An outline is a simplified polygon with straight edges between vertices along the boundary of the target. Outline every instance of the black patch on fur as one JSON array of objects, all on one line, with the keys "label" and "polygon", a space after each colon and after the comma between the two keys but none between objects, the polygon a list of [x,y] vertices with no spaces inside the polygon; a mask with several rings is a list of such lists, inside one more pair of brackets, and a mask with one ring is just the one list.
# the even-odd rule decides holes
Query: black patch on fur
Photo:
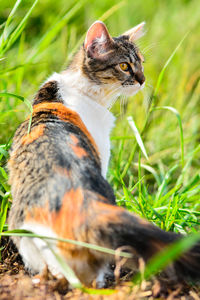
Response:
[{"label": "black patch on fur", "polygon": [[125,211],[118,215],[119,222],[113,222],[111,221],[106,224],[106,227],[104,227],[99,224],[99,239],[102,240],[107,241],[107,244],[112,245],[113,250],[123,246],[130,246],[136,251],[138,255],[142,256],[146,261],[155,254],[158,250],[157,245],[161,248],[174,242],[180,239],[182,235],[171,232],[166,232],[162,230],[156,226],[150,223],[144,225],[139,218]]},{"label": "black patch on fur", "polygon": [[60,96],[58,92],[58,88],[57,83],[56,81],[49,81],[43,85],[39,90],[34,98],[33,105],[35,105],[44,102],[56,102],[63,103],[63,101]]}]

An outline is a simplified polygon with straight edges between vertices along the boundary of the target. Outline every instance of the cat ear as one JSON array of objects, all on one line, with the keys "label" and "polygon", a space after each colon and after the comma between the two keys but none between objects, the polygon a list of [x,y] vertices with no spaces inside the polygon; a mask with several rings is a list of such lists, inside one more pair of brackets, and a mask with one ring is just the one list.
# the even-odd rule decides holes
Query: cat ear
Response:
[{"label": "cat ear", "polygon": [[97,21],[92,24],[88,30],[84,43],[84,47],[90,56],[97,58],[109,51],[113,42],[112,38],[109,33],[104,23],[100,21]]},{"label": "cat ear", "polygon": [[133,42],[141,37],[145,34],[144,28],[145,24],[145,22],[143,22],[141,23],[127,31],[122,35],[125,35],[129,37],[129,41],[132,42]]}]

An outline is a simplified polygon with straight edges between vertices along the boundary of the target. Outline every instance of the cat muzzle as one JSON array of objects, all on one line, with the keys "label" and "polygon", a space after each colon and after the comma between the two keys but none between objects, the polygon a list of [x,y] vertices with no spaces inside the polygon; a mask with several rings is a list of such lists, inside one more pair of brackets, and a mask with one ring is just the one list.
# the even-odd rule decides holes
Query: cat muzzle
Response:
[{"label": "cat muzzle", "polygon": [[141,86],[145,81],[145,77],[143,73],[142,72],[139,72],[135,73],[135,79]]}]

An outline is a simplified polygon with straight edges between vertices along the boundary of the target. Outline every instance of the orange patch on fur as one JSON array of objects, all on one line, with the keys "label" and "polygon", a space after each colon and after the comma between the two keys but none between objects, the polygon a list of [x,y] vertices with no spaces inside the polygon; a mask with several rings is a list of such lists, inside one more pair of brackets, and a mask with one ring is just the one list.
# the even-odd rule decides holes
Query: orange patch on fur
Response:
[{"label": "orange patch on fur", "polygon": [[[61,208],[58,211],[50,210],[48,200],[43,207],[34,207],[30,210],[27,211],[26,216],[26,221],[29,222],[38,223],[45,226],[50,228],[60,237],[75,240],[79,239],[79,234],[80,228],[85,222],[85,214],[81,211],[84,195],[83,197],[83,192],[80,187],[76,190],[72,189],[66,192],[62,200]],[[58,244],[62,244],[62,249],[65,245],[63,242],[58,242]],[[70,244],[66,244],[67,248]]]},{"label": "orange patch on fur", "polygon": [[53,216],[54,220],[55,220],[54,224],[54,228],[55,232],[59,233],[61,236],[66,237],[73,239],[76,234],[76,230],[77,232],[82,224],[84,224],[85,218],[84,214],[81,211],[83,200],[83,192],[79,187],[77,190],[73,190],[73,189],[65,193],[65,194],[62,200],[62,206],[58,213],[55,212]]},{"label": "orange patch on fur", "polygon": [[72,150],[73,150],[77,157],[78,156],[80,158],[85,157],[83,156],[87,156],[87,155],[86,151],[82,148],[74,145],[71,145]]},{"label": "orange patch on fur", "polygon": [[41,136],[42,136],[44,132],[45,126],[44,124],[40,124],[34,128],[33,127],[33,131],[32,129],[31,132],[24,136],[23,136],[21,140],[22,144],[29,144],[36,140],[37,139]]},{"label": "orange patch on fur", "polygon": [[[93,201],[90,206],[91,210],[93,213],[93,214],[97,216],[97,222],[100,224],[104,224],[105,227],[107,223],[107,222],[118,223],[120,222],[121,217],[120,215],[126,212],[127,212],[127,210],[123,208],[116,205],[114,205],[99,201]],[[143,226],[152,226],[151,223],[145,220],[134,214],[132,214],[135,219],[138,223],[139,224]],[[98,195],[99,199],[106,201],[106,200],[107,199],[100,195]]]},{"label": "orange patch on fur", "polygon": [[53,165],[52,168],[53,171],[62,175],[63,176],[67,177],[68,179],[71,175],[71,171],[66,168],[55,165]]},{"label": "orange patch on fur", "polygon": [[97,146],[93,138],[87,129],[85,125],[78,114],[74,111],[66,107],[61,103],[51,102],[53,103],[47,102],[44,103],[41,103],[34,106],[33,107],[33,115],[38,112],[44,111],[49,112],[49,111],[53,114],[55,115],[62,120],[65,121],[69,122],[80,128],[80,129],[87,137],[91,144],[94,148],[99,158],[99,154]]},{"label": "orange patch on fur", "polygon": [[78,139],[74,134],[70,134],[70,138],[73,142],[74,145],[78,144],[79,140]]},{"label": "orange patch on fur", "polygon": [[78,146],[79,139],[78,141],[78,139],[75,135],[71,134],[70,133],[70,137],[73,142],[73,144],[70,144],[70,145],[76,156],[79,156],[77,157],[81,158],[88,155],[87,154],[87,153],[82,147]]},{"label": "orange patch on fur", "polygon": [[91,205],[94,216],[96,215],[96,219],[98,224],[104,224],[105,227],[108,222],[116,223],[119,223],[120,218],[120,214],[124,212],[124,209],[118,206],[113,205],[101,202],[102,201],[93,201],[93,202]]}]

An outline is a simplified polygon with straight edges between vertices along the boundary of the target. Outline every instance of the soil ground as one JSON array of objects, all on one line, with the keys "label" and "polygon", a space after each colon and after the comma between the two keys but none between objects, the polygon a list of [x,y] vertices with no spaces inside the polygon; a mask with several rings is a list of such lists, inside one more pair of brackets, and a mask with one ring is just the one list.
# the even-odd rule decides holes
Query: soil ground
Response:
[{"label": "soil ground", "polygon": [[47,299],[64,300],[68,299],[87,300],[93,299],[98,300],[137,300],[145,299],[149,300],[160,299],[164,299],[171,300],[175,299],[188,300],[196,300],[200,299],[200,286],[192,286],[185,283],[174,283],[169,282],[169,279],[159,278],[155,278],[150,281],[145,281],[139,286],[133,286],[130,282],[124,281],[124,278],[116,285],[114,287],[116,291],[110,295],[91,295],[84,293],[78,289],[70,289],[65,282],[65,284],[61,281],[56,280],[50,276],[47,272],[40,281],[38,284],[36,278],[30,277],[25,270],[20,257],[11,241],[6,238],[2,238],[1,243],[1,248],[4,247],[1,253],[0,272],[0,300],[10,300],[8,299],[16,300],[31,299],[40,300]]}]

